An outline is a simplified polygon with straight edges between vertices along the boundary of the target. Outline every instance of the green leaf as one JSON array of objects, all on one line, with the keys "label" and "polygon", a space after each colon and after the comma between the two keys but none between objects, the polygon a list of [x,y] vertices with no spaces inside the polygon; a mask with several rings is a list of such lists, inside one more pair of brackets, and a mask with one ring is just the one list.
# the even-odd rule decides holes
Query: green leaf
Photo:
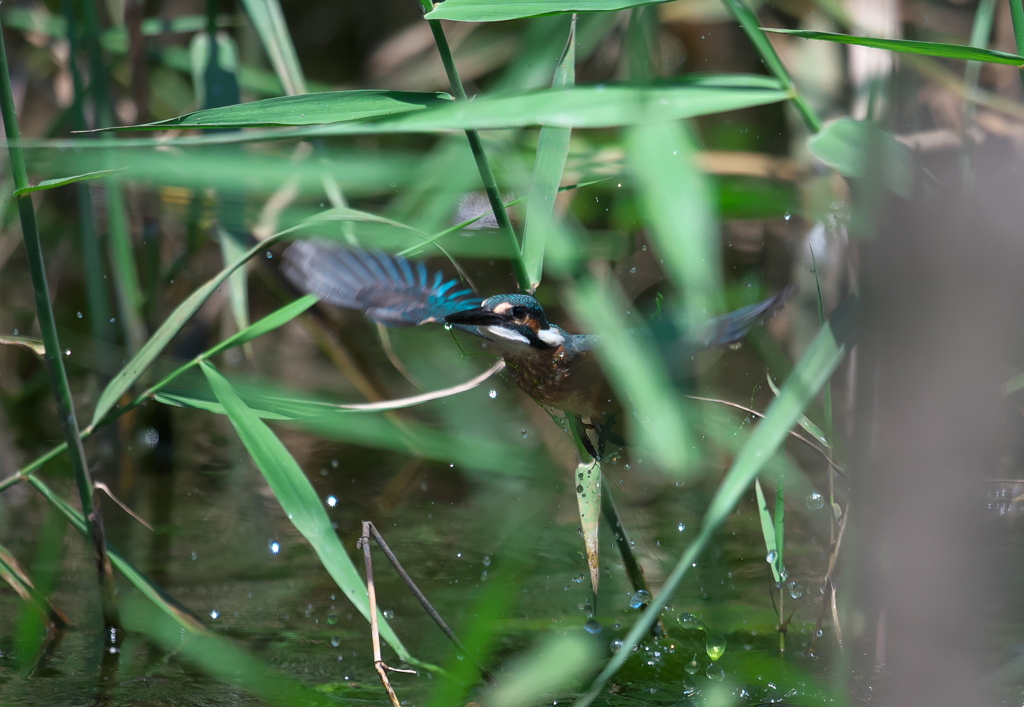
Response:
[{"label": "green leaf", "polygon": [[115,128],[119,130],[162,130],[174,128],[237,128],[317,125],[365,119],[419,110],[451,102],[447,94],[392,91],[369,89],[325,92],[273,98],[192,112],[175,118],[144,124]]},{"label": "green leaf", "polygon": [[913,156],[908,148],[871,122],[841,118],[827,124],[824,128],[808,139],[808,149],[819,159],[845,176],[858,179],[864,176],[870,154],[875,150],[881,151],[880,159],[882,163],[880,169],[888,186],[901,195],[909,195],[913,172]]},{"label": "green leaf", "polygon": [[[414,107],[426,110],[410,110],[375,120],[352,120],[348,117],[321,112],[312,126],[267,132],[254,131],[244,134],[209,135],[176,139],[177,145],[243,142],[258,139],[342,135],[435,132],[541,126],[585,128],[602,128],[682,119],[780,102],[791,97],[778,80],[763,76],[737,74],[725,75],[706,74],[689,76],[646,86],[623,84],[578,86],[481,97],[471,101],[442,101],[420,97]],[[167,121],[118,129],[163,129],[169,127],[249,127],[267,124],[261,112],[248,115],[249,123],[234,121],[213,125],[204,121],[197,123],[189,115]],[[290,109],[278,119],[303,120],[309,116],[295,116]],[[252,104],[213,109],[219,111],[239,110]],[[298,100],[304,97],[269,99],[265,102]],[[153,141],[133,141],[127,144],[150,145]]]},{"label": "green leaf", "polygon": [[28,193],[56,188],[77,182],[105,177],[118,172],[123,171],[127,168],[109,169],[95,171],[68,177],[46,179],[37,184],[14,190],[14,196],[20,196]]},{"label": "green leaf", "polygon": [[303,94],[307,91],[304,76],[278,0],[241,0],[266,50],[276,74],[281,81],[286,93],[290,95]]},{"label": "green leaf", "polygon": [[526,653],[515,657],[502,667],[500,683],[489,689],[482,702],[490,707],[531,707],[535,705],[550,703],[552,698],[572,691],[586,675],[599,665],[603,653],[598,642],[578,632],[547,637]]},{"label": "green leaf", "polygon": [[755,478],[755,489],[762,532],[767,552],[767,557],[771,558],[770,565],[775,582],[780,583],[781,577],[779,563],[779,556],[773,519],[759,480]]},{"label": "green leaf", "polygon": [[[541,282],[545,244],[569,150],[571,128],[546,127],[541,128],[527,206],[522,249],[523,262],[530,281],[529,291],[534,291]],[[565,49],[556,69],[552,85],[555,89],[575,85],[575,73],[576,17],[573,16]]]},{"label": "green leaf", "polygon": [[896,52],[964,60],[969,60],[1017,66],[1024,66],[1024,57],[1004,52],[968,46],[912,40],[863,37],[837,33],[805,30],[797,30],[762,28],[764,31],[791,35],[809,39],[835,42],[884,49]]},{"label": "green leaf", "polygon": [[471,22],[488,22],[522,18],[548,14],[578,12],[607,12],[646,5],[659,4],[668,0],[503,0],[499,2],[492,0],[445,0],[424,16],[429,20],[447,20]]},{"label": "green leaf", "polygon": [[[268,426],[242,400],[228,381],[208,362],[202,362],[201,367],[215,395],[223,407],[236,432],[293,525],[306,538],[331,576],[356,608],[369,620],[370,614],[366,587],[339,539],[316,491],[292,456]],[[378,616],[381,635],[404,661],[415,662],[382,616]]]}]

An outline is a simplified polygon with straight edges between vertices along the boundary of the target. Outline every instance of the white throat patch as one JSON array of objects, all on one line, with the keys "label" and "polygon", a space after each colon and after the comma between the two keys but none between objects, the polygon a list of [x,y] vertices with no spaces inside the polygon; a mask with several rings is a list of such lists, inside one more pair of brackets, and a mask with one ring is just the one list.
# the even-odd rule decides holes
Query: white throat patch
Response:
[{"label": "white throat patch", "polygon": [[486,327],[486,331],[500,338],[517,342],[529,345],[530,342],[528,338],[516,331],[500,326],[491,326]]},{"label": "white throat patch", "polygon": [[542,329],[537,332],[538,338],[544,343],[556,348],[563,345],[565,341],[565,339],[561,332],[555,327],[552,327],[547,329]]}]

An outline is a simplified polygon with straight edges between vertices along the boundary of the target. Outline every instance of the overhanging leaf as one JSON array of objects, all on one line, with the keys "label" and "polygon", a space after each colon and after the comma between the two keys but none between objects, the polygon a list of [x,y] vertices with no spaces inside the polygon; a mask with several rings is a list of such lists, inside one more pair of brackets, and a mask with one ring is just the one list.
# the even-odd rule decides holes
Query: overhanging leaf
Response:
[{"label": "overhanging leaf", "polygon": [[14,196],[20,196],[28,193],[57,188],[70,184],[82,181],[101,178],[122,171],[127,168],[114,169],[100,170],[72,176],[66,177],[46,179],[37,184],[14,190]]},{"label": "overhanging leaf", "polygon": [[608,12],[646,5],[658,4],[667,0],[518,0],[496,2],[492,0],[445,0],[424,16],[429,20],[447,20],[473,22],[488,22],[522,18],[548,14],[576,12]]}]

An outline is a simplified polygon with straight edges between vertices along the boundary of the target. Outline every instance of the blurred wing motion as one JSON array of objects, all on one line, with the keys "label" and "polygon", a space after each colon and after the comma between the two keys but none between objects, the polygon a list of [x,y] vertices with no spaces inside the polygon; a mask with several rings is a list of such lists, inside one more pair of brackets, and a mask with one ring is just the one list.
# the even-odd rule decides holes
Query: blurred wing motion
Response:
[{"label": "blurred wing motion", "polygon": [[789,285],[771,297],[759,303],[747,306],[711,320],[708,324],[703,336],[693,340],[693,343],[703,348],[708,348],[732,344],[742,339],[753,327],[769,320],[797,293],[798,289],[795,285]]},{"label": "blurred wing motion", "polygon": [[284,253],[283,273],[291,283],[301,290],[318,296],[330,304],[363,312],[367,318],[387,326],[400,327],[441,321],[449,314],[476,306],[480,301],[467,289],[456,290],[457,281],[445,279],[439,271],[430,275],[422,262],[410,263],[405,257],[377,251],[349,250],[321,241],[306,240],[293,243]]}]

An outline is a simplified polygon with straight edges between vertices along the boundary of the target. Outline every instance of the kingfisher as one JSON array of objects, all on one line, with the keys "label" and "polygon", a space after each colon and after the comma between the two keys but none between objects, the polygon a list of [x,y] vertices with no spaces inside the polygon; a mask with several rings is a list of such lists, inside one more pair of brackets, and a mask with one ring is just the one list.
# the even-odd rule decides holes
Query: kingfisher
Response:
[{"label": "kingfisher", "polygon": [[[570,415],[598,422],[616,407],[593,352],[601,346],[600,335],[573,334],[548,321],[544,309],[534,297],[522,293],[493,295],[481,301],[470,289],[460,289],[456,280],[448,280],[439,272],[429,272],[423,262],[411,262],[403,256],[339,246],[315,239],[294,242],[284,253],[283,273],[299,290],[313,294],[333,305],[362,312],[369,320],[391,327],[404,327],[435,323],[463,331],[495,344],[514,382],[537,402]],[[752,327],[774,315],[796,291],[792,285],[765,300],[711,320],[699,333],[681,337],[669,347],[673,356],[687,358],[702,350],[739,342]]]}]

